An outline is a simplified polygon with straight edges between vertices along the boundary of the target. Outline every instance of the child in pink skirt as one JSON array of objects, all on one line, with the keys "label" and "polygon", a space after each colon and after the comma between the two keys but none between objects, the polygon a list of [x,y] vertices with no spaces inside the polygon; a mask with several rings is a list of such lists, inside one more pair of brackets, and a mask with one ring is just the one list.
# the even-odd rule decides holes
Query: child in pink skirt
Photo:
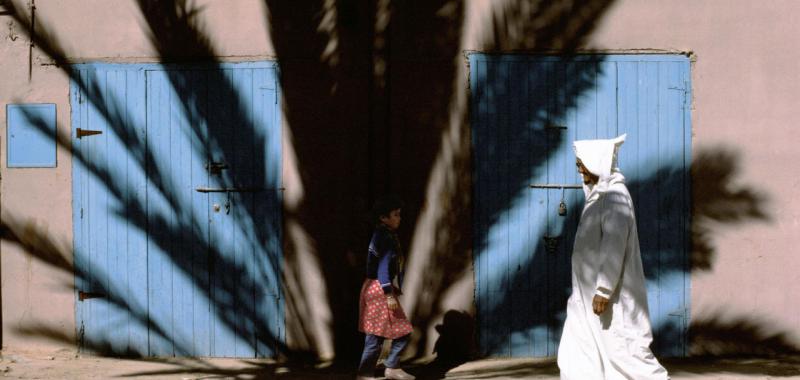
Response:
[{"label": "child in pink skirt", "polygon": [[[377,216],[377,223],[369,247],[367,261],[366,278],[361,289],[360,300],[359,330],[365,334],[365,344],[358,371],[358,379],[371,379],[385,339],[392,340],[391,350],[384,363],[386,368],[385,375],[388,379],[410,380],[416,378],[398,367],[400,353],[408,343],[410,334],[413,329],[397,299],[401,292],[404,259],[396,233],[401,221],[402,202],[394,197],[384,197],[376,202],[373,210]],[[397,287],[393,282],[397,278]]]}]

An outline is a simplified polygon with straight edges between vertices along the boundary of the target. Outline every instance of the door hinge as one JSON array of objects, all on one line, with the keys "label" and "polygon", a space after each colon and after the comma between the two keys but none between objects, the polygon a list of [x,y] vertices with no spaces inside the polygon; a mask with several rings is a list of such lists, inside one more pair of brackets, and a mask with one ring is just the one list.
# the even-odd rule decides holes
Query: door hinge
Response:
[{"label": "door hinge", "polygon": [[93,292],[87,292],[79,291],[78,297],[80,301],[83,301],[87,299],[96,298],[105,298],[106,296],[105,294]]},{"label": "door hinge", "polygon": [[94,130],[89,130],[85,129],[77,128],[77,138],[80,139],[85,136],[98,135],[103,133],[102,131]]},{"label": "door hinge", "polygon": [[84,323],[82,320],[80,326],[78,333],[78,345],[80,350],[84,350],[85,327]]}]

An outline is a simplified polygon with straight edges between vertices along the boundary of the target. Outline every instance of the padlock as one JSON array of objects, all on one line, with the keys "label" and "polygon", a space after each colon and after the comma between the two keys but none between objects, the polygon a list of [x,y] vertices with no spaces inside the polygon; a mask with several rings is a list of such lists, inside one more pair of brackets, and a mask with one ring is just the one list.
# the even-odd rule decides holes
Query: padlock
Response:
[{"label": "padlock", "polygon": [[565,200],[561,200],[560,205],[559,203],[558,214],[561,216],[565,216],[567,213],[567,207],[565,202],[563,201]]}]

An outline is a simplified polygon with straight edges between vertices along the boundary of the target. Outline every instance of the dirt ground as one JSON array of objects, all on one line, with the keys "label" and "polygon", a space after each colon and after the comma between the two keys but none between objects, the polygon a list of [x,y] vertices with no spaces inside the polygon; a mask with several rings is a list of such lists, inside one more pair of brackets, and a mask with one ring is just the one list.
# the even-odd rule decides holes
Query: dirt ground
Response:
[{"label": "dirt ground", "polygon": [[[158,359],[138,360],[98,357],[78,354],[74,351],[64,350],[53,352],[10,351],[4,350],[0,359],[0,376],[10,379],[221,379],[322,379],[330,380],[355,378],[351,370],[321,366],[286,365],[270,360],[214,359]],[[671,359],[663,361],[674,379],[800,379],[800,355],[769,358],[705,358]],[[408,371],[417,375],[419,379],[558,379],[558,371],[554,359],[487,359],[468,362],[453,368],[423,362],[406,366]]]}]

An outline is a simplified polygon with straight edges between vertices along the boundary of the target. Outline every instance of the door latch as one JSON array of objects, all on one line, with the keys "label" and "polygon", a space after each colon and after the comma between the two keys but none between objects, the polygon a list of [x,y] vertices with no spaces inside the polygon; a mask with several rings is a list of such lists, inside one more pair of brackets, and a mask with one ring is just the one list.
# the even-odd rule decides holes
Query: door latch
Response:
[{"label": "door latch", "polygon": [[228,169],[228,165],[224,163],[218,162],[208,162],[205,167],[207,171],[208,171],[210,175],[220,175],[222,170]]},{"label": "door latch", "polygon": [[561,239],[563,237],[559,236],[544,236],[543,238],[545,242],[545,247],[546,251],[550,254],[554,254],[557,250]]}]

